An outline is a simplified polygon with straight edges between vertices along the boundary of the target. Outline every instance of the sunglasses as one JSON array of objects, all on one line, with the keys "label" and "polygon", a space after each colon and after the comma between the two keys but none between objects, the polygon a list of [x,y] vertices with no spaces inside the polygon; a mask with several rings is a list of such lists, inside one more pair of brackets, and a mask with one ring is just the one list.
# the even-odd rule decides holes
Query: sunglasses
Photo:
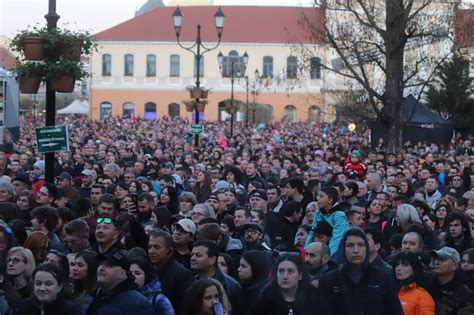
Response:
[{"label": "sunglasses", "polygon": [[96,222],[99,224],[102,223],[108,224],[112,224],[113,223],[111,218],[105,217],[99,217]]}]

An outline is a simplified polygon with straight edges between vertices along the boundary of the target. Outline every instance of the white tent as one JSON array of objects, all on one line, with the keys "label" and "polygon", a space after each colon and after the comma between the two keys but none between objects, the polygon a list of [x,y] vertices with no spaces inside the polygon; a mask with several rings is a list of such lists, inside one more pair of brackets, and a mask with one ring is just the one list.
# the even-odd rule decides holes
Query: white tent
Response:
[{"label": "white tent", "polygon": [[89,104],[87,100],[82,100],[76,99],[70,104],[64,108],[60,110],[57,111],[57,114],[83,114],[88,115],[89,113]]}]

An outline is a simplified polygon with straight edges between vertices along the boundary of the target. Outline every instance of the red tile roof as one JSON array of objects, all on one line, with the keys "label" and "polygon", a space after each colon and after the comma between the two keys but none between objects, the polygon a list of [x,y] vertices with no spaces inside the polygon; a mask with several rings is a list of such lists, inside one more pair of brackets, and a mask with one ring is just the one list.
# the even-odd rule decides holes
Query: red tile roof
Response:
[{"label": "red tile roof", "polygon": [[5,48],[4,47],[0,47],[0,67],[5,69],[10,70],[14,69],[16,64],[15,56],[9,51]]},{"label": "red tile roof", "polygon": [[[300,22],[303,13],[317,22],[319,29],[323,30],[324,14],[323,9],[315,8],[252,6],[223,6],[222,9],[225,15],[225,23],[222,38],[222,42],[285,43],[289,42],[314,43],[307,32],[302,29]],[[176,36],[172,21],[172,15],[175,9],[174,7],[161,7],[131,19],[95,35],[99,41],[176,41]],[[196,25],[200,22],[202,27],[201,34],[203,41],[217,42],[217,35],[214,22],[214,16],[217,6],[192,6],[181,8],[183,16],[183,25],[180,37],[182,41],[194,41],[196,37]]]},{"label": "red tile roof", "polygon": [[455,40],[460,47],[474,46],[474,9],[456,9],[455,14]]}]

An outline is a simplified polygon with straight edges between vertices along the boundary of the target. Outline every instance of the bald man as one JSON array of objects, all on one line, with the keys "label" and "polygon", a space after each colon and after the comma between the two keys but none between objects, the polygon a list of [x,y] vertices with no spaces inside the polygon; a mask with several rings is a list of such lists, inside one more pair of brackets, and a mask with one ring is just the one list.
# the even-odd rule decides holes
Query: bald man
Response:
[{"label": "bald man", "polygon": [[330,261],[330,254],[328,245],[324,243],[320,242],[314,242],[309,244],[306,248],[306,253],[305,260],[306,266],[311,278],[311,285],[317,288],[319,283],[319,278],[330,269],[329,263]]}]

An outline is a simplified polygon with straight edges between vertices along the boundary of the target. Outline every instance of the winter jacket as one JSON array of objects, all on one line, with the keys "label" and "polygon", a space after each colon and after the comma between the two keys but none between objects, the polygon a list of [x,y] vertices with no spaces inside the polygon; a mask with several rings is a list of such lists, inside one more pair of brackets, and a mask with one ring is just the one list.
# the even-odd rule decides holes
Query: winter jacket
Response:
[{"label": "winter jacket", "polygon": [[6,315],[10,314],[10,307],[7,301],[5,296],[5,292],[2,290],[0,290],[0,315]]},{"label": "winter jacket", "polygon": [[60,315],[64,314],[71,315],[79,315],[80,311],[79,307],[74,304],[73,302],[59,298],[52,302],[45,305],[42,305],[33,297],[24,299],[12,307],[12,315]]},{"label": "winter jacket", "polygon": [[191,272],[178,262],[176,260],[172,254],[165,263],[158,269],[157,274],[160,281],[162,290],[166,297],[170,300],[176,313],[179,313],[180,304],[184,297],[189,285],[193,281],[193,276]]},{"label": "winter jacket", "polygon": [[453,279],[447,283],[441,284],[437,281],[433,288],[433,297],[436,302],[436,315],[441,315],[474,314],[474,294],[467,286],[465,277],[458,271]]},{"label": "winter jacket", "polygon": [[419,286],[415,281],[411,283],[401,287],[398,294],[403,310],[404,315],[435,315],[435,303],[433,299],[429,293],[423,288]]},{"label": "winter jacket", "polygon": [[[392,277],[382,270],[369,264],[368,252],[358,273],[353,272],[345,254],[342,255],[343,258],[342,265],[336,270],[331,271],[323,275],[320,279],[318,288],[321,296],[321,301],[319,309],[323,315],[349,315],[353,314],[376,315],[382,314],[387,315],[401,315],[403,314],[400,302],[398,298],[398,291]],[[370,248],[367,239],[363,230],[357,227],[350,227],[351,234],[363,238],[367,249]],[[347,232],[343,237],[341,247],[344,251]]]},{"label": "winter jacket", "polygon": [[354,163],[350,162],[346,164],[344,168],[344,175],[348,176],[351,171],[354,171],[357,175],[358,178],[362,180],[365,176],[367,168],[366,165],[361,162]]},{"label": "winter jacket", "polygon": [[256,305],[257,299],[265,286],[266,286],[268,282],[267,278],[259,280],[247,285],[242,285],[243,299],[245,306],[244,314],[251,314],[251,311],[254,307]]},{"label": "winter jacket", "polygon": [[287,219],[279,214],[273,212],[269,212],[267,216],[267,231],[266,231],[270,238],[271,247],[274,248],[280,244],[286,243],[293,244],[295,236],[297,232],[298,224],[297,222],[291,222]]},{"label": "winter jacket", "polygon": [[93,299],[87,308],[86,315],[127,315],[131,314],[136,315],[146,315],[155,314],[155,311],[152,306],[142,294],[136,290],[137,286],[131,278],[127,278],[113,289],[112,291],[106,293],[100,287],[92,293]]},{"label": "winter jacket", "polygon": [[212,278],[220,282],[223,286],[225,290],[230,302],[232,306],[232,315],[239,315],[243,314],[244,304],[243,304],[241,287],[238,282],[231,277],[221,271],[220,268],[217,268],[215,273]]},{"label": "winter jacket", "polygon": [[164,315],[175,315],[175,313],[172,305],[168,298],[162,293],[161,288],[161,284],[159,280],[155,279],[149,283],[138,291],[143,294],[147,300],[153,307],[155,310],[155,314]]},{"label": "winter jacket", "polygon": [[314,229],[320,221],[324,219],[328,223],[330,224],[333,229],[332,235],[331,239],[329,243],[329,247],[332,259],[335,256],[338,250],[343,236],[349,227],[349,223],[347,218],[345,212],[341,210],[337,202],[329,211],[328,213],[325,213],[320,210],[316,211],[314,217],[311,231],[308,236],[306,246],[310,244],[314,238]]}]

